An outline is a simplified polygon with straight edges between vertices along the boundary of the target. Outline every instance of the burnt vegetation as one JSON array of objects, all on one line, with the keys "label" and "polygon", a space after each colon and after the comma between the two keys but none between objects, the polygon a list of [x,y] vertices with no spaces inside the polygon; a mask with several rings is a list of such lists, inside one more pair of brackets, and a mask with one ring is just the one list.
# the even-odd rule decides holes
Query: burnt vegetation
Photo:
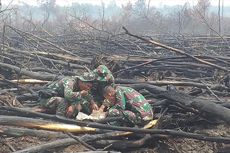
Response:
[{"label": "burnt vegetation", "polygon": [[[38,6],[32,6],[25,4],[18,6],[11,3],[3,6],[0,1],[0,131],[0,152],[93,152],[149,152],[164,153],[168,152],[177,153],[194,152],[211,153],[215,152],[224,153],[229,152],[230,134],[229,130],[230,118],[230,38],[229,34],[230,28],[230,17],[224,14],[227,9],[224,5],[223,0],[216,0],[218,5],[215,11],[208,0],[198,0],[198,4],[191,6],[188,2],[182,6],[165,7],[165,12],[151,5],[151,0],[137,0],[134,4],[130,2],[120,7],[113,1],[107,7],[102,1],[100,6],[74,3],[68,7],[62,7],[55,4],[55,0],[46,0],[38,1]],[[81,121],[59,118],[53,115],[33,112],[34,107],[38,105],[38,91],[43,88],[46,84],[63,76],[79,75],[95,68],[101,64],[106,65],[113,73],[116,79],[115,83],[133,87],[145,96],[150,102],[154,111],[154,119],[158,120],[157,124],[149,129],[133,127],[123,127],[107,125],[107,120],[119,120],[119,118],[111,118],[98,121]],[[67,128],[54,129],[50,125],[62,126]],[[69,125],[77,125],[74,130],[68,129]],[[83,130],[78,127],[83,126],[89,128]]]}]

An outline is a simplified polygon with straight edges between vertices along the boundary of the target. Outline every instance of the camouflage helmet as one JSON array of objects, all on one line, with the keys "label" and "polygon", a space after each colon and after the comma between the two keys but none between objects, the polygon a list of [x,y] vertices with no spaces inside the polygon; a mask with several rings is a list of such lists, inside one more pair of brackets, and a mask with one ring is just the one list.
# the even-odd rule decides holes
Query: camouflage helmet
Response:
[{"label": "camouflage helmet", "polygon": [[113,83],[114,82],[114,78],[111,71],[104,65],[100,65],[94,70],[93,71],[93,72],[95,75],[97,81],[104,81]]},{"label": "camouflage helmet", "polygon": [[83,75],[79,76],[77,76],[77,78],[84,82],[90,82],[95,81],[95,74],[91,72],[89,73],[84,73]]}]

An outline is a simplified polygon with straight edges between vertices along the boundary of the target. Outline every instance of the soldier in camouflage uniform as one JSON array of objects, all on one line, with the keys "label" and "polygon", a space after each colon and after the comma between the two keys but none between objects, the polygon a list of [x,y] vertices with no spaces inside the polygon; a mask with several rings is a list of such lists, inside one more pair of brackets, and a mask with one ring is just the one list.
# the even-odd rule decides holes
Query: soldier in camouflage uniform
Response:
[{"label": "soldier in camouflage uniform", "polygon": [[65,116],[69,118],[73,118],[77,115],[79,111],[83,111],[84,113],[89,114],[91,113],[92,109],[98,109],[97,105],[95,103],[92,98],[90,91],[92,88],[92,83],[95,79],[95,75],[92,73],[88,73],[82,76],[66,77],[65,77],[60,80],[49,85],[44,91],[39,93],[39,94],[41,98],[40,102],[42,107],[46,109],[56,111],[56,115],[63,116]]},{"label": "soldier in camouflage uniform", "polygon": [[93,71],[94,75],[95,73],[96,80],[102,82],[106,82],[108,86],[109,85],[111,84],[114,83],[114,78],[111,71],[104,65],[100,65],[94,70]]},{"label": "soldier in camouflage uniform", "polygon": [[99,105],[101,105],[104,98],[103,95],[103,90],[106,86],[110,85],[114,85],[114,82],[115,80],[113,76],[111,71],[104,65],[100,65],[95,69],[94,68],[93,72],[95,76],[95,81],[93,85],[93,91],[92,89],[93,96],[95,100],[96,101],[97,101]]},{"label": "soldier in camouflage uniform", "polygon": [[106,86],[104,90],[104,95],[105,99],[103,104],[100,108],[100,112],[101,111],[107,106],[109,108],[108,111],[108,116],[111,117],[118,116],[122,116],[128,121],[134,125],[134,124],[141,125],[145,123],[145,121],[149,121],[153,119],[153,113],[151,105],[148,102],[145,98],[145,97],[135,90],[129,87],[117,86]]}]

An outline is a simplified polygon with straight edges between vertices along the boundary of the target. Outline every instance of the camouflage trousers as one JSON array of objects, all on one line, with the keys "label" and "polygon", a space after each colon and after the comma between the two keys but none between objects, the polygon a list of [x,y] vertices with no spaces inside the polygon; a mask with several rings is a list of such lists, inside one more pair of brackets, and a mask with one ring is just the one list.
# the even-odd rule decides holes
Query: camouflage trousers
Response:
[{"label": "camouflage trousers", "polygon": [[[147,114],[147,113],[142,111],[138,112],[135,113],[135,112],[128,110],[116,109],[110,108],[112,109],[109,109],[108,113],[108,117],[119,117],[119,116],[123,117],[124,121],[126,121],[127,124],[126,125],[130,126],[131,124],[131,126],[135,125],[139,125],[142,126],[149,122],[151,119],[152,121],[152,110],[151,112]],[[111,124],[116,125],[124,125],[118,122],[114,122]]]},{"label": "camouflage trousers", "polygon": [[[110,109],[109,109],[108,113],[108,117],[121,117],[119,116],[123,117],[124,121],[126,121],[126,125],[131,125],[140,124],[142,123],[142,119],[140,115],[139,114],[135,114],[134,112],[127,110]],[[120,125],[118,126],[125,125],[118,121],[114,122],[113,121],[112,125]]]},{"label": "camouflage trousers", "polygon": [[[74,105],[69,102],[62,97],[50,97],[52,98],[44,99],[40,99],[40,106],[43,108],[47,109],[47,111],[52,113],[56,113],[56,115],[62,116],[66,117],[67,110],[69,106]],[[89,114],[91,113],[90,104],[90,102],[84,99],[81,99],[80,104],[82,109],[80,111],[85,112],[83,113]],[[71,118],[75,118],[77,115],[79,111],[79,110],[75,109],[74,110],[73,114]]]}]

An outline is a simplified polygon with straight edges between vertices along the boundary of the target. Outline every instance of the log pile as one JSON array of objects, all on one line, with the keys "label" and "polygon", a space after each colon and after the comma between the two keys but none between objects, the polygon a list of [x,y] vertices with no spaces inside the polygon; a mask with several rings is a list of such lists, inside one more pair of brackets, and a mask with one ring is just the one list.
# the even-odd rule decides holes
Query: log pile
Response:
[{"label": "log pile", "polygon": [[[10,152],[40,152],[48,150],[63,152],[68,150],[72,145],[76,151],[103,152],[111,151],[118,152],[123,151],[146,150],[154,152],[183,152],[196,151],[199,145],[206,146],[198,152],[227,152],[230,141],[229,127],[230,121],[230,70],[229,37],[181,36],[158,35],[150,36],[142,36],[134,34],[125,28],[120,35],[94,29],[83,31],[76,31],[63,35],[52,35],[42,31],[38,32],[25,32],[10,26],[5,26],[5,30],[2,34],[0,49],[0,122],[1,146]],[[105,124],[109,120],[118,120],[119,118],[97,121],[79,121],[62,118],[46,114],[33,112],[33,107],[38,105],[37,100],[37,91],[50,82],[64,76],[79,75],[94,68],[100,64],[105,64],[111,69],[116,79],[116,83],[132,87],[139,90],[152,104],[157,122],[150,129],[113,126]],[[27,138],[40,143],[33,142],[33,147],[18,147],[14,141]]]}]

